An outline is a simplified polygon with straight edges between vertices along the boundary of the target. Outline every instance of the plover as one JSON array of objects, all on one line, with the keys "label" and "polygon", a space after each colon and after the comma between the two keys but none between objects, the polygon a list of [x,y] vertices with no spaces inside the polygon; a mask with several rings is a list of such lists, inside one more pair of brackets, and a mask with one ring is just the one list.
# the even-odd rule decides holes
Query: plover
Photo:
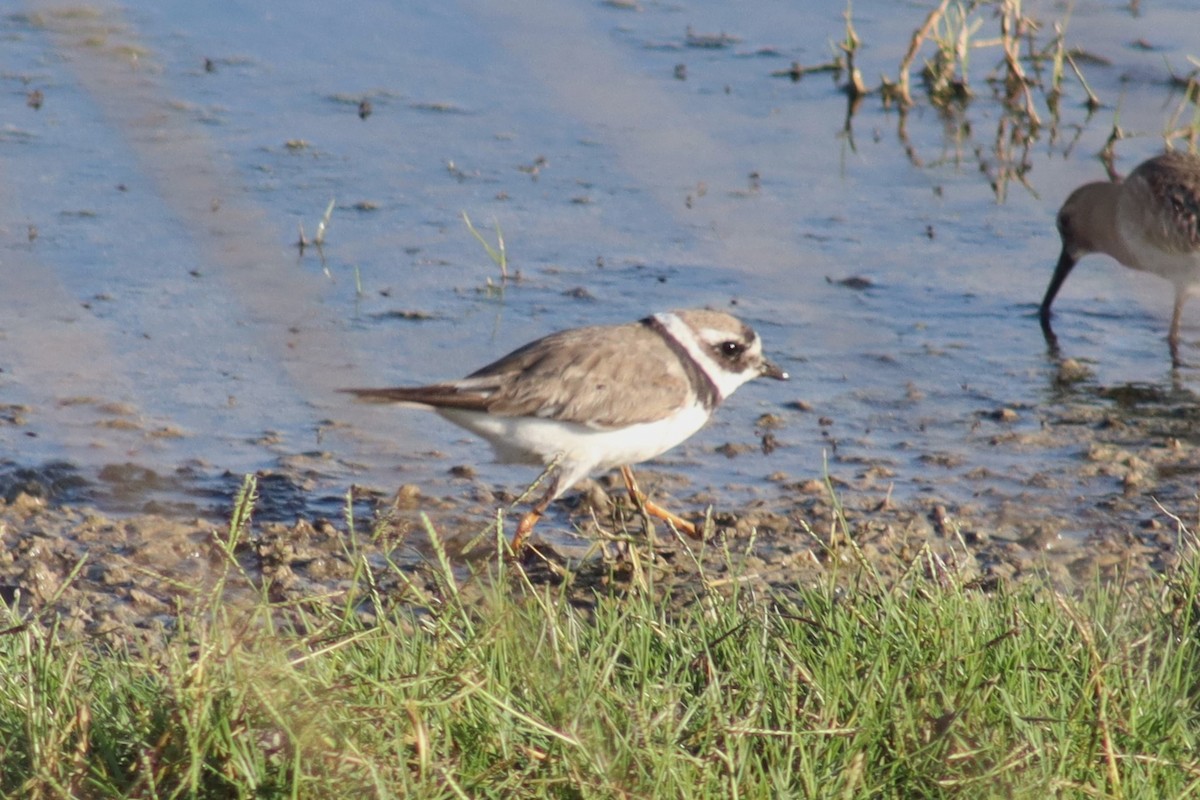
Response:
[{"label": "plover", "polygon": [[364,400],[427,408],[488,441],[500,463],[558,464],[548,490],[520,520],[512,541],[513,552],[519,552],[548,505],[586,475],[619,467],[631,496],[651,515],[667,520],[685,533],[697,537],[695,525],[648,501],[636,487],[630,466],[662,454],[690,437],[706,423],[717,406],[745,382],[760,376],[786,381],[787,374],[764,357],[760,338],[753,329],[727,313],[709,310],[682,310],[655,314],[634,323],[568,329],[533,341],[460,380],[415,387],[344,389]]}]

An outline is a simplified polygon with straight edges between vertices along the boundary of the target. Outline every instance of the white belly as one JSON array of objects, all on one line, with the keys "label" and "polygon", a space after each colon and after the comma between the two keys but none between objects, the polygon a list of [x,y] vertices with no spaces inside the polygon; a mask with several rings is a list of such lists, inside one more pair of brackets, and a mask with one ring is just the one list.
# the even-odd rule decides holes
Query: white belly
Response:
[{"label": "white belly", "polygon": [[453,409],[437,409],[440,416],[488,440],[500,463],[525,463],[546,465],[558,458],[566,488],[587,474],[633,464],[658,456],[687,439],[703,426],[710,415],[702,406],[694,406],[662,420],[621,429],[598,429],[576,423],[531,417],[506,417]]}]

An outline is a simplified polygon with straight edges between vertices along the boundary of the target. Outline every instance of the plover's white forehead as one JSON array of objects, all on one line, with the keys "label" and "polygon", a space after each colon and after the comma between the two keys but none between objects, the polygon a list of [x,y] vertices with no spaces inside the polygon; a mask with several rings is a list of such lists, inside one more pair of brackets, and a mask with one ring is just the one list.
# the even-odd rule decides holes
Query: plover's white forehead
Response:
[{"label": "plover's white forehead", "polygon": [[735,337],[747,341],[757,337],[753,330],[739,319],[727,313],[705,309],[691,309],[689,310],[677,310],[670,312],[706,339]]},{"label": "plover's white forehead", "polygon": [[720,346],[729,342],[738,342],[744,346],[748,355],[762,355],[762,346],[760,338],[751,327],[735,317],[727,313],[703,309],[701,310],[683,310],[670,312],[694,331],[699,341],[711,348]]}]

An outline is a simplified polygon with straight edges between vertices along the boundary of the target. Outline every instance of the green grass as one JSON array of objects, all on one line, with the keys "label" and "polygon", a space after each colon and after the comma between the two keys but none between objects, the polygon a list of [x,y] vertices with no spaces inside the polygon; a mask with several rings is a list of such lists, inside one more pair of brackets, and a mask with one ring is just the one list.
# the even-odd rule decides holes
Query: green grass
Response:
[{"label": "green grass", "polygon": [[380,572],[364,566],[347,595],[282,605],[262,599],[247,609],[222,602],[223,587],[250,580],[234,559],[238,539],[253,532],[245,510],[254,498],[251,485],[222,545],[229,557],[225,582],[180,610],[178,623],[158,646],[112,645],[61,633],[52,618],[17,616],[0,637],[0,795],[27,797],[740,797],[910,798],[915,797],[1185,797],[1200,789],[1196,684],[1200,676],[1200,564],[1193,556],[1155,585],[1092,585],[1073,598],[1032,583],[979,590],[923,557],[900,582],[883,587],[869,570],[769,598],[736,581],[722,581],[724,595],[697,584],[689,602],[668,603],[653,582],[595,593],[582,604],[578,587],[537,585],[516,565],[493,559],[470,577],[455,576],[437,547],[426,571],[383,570],[400,589],[384,592]]}]

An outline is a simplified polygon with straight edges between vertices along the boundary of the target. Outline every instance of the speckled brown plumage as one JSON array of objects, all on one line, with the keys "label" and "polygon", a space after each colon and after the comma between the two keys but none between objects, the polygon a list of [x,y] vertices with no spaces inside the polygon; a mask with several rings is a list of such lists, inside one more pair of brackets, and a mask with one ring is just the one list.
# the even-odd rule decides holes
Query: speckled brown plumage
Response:
[{"label": "speckled brown plumage", "polygon": [[1073,191],[1058,213],[1057,224],[1062,242],[1061,255],[1040,307],[1040,321],[1049,341],[1055,341],[1050,325],[1050,310],[1057,293],[1079,259],[1090,253],[1105,253],[1131,269],[1154,273],[1172,282],[1175,288],[1173,313],[1168,339],[1174,364],[1180,364],[1178,347],[1181,312],[1190,289],[1200,281],[1200,156],[1182,153],[1167,153],[1142,162],[1122,183],[1100,182],[1086,184]]}]

